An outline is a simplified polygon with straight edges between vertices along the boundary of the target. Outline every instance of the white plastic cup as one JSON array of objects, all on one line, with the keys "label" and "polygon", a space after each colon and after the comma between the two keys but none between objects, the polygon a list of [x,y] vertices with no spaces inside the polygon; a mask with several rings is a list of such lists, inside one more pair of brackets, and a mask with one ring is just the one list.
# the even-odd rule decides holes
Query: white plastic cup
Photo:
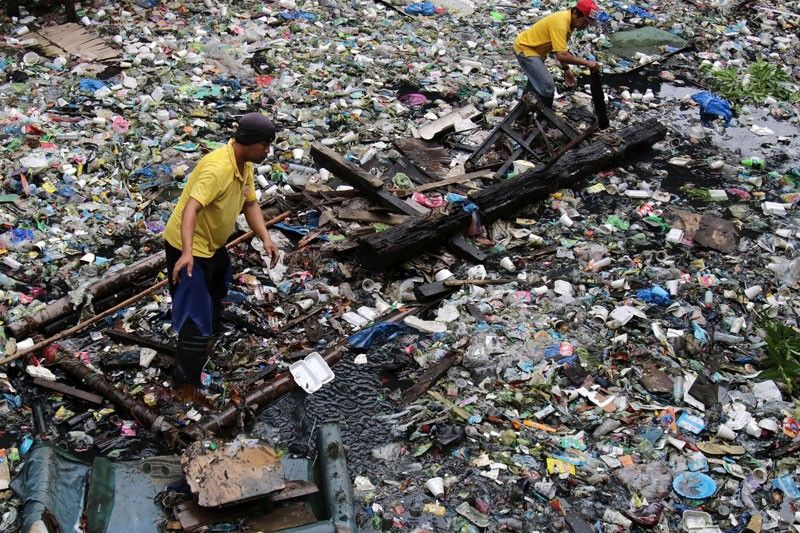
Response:
[{"label": "white plastic cup", "polygon": [[32,66],[38,64],[40,60],[40,56],[35,52],[29,52],[24,54],[22,60],[24,64],[28,66]]},{"label": "white plastic cup", "polygon": [[500,262],[500,266],[509,272],[513,272],[517,269],[513,262],[509,257],[503,257]]},{"label": "white plastic cup", "polygon": [[609,313],[608,309],[601,306],[593,306],[590,310],[589,314],[594,322],[601,324],[605,324],[608,318]]},{"label": "white plastic cup", "polygon": [[302,160],[304,154],[304,150],[301,148],[296,148],[292,150],[292,154],[294,161],[298,161]]},{"label": "white plastic cup", "polygon": [[425,483],[425,487],[434,497],[439,498],[444,496],[444,482],[443,478],[439,477],[429,478]]},{"label": "white plastic cup", "polygon": [[731,428],[723,424],[719,426],[717,433],[718,437],[725,440],[735,440],[736,434]]},{"label": "white plastic cup", "polygon": [[752,418],[747,424],[745,428],[745,432],[749,435],[758,438],[760,438],[762,434],[762,430],[758,423]]},{"label": "white plastic cup", "polygon": [[567,227],[571,227],[574,223],[574,221],[565,213],[564,212],[559,219],[559,221],[563,226]]},{"label": "white plastic cup", "polygon": [[613,280],[610,282],[610,286],[614,289],[620,289],[624,287],[626,282],[626,278],[621,278],[619,279]]}]

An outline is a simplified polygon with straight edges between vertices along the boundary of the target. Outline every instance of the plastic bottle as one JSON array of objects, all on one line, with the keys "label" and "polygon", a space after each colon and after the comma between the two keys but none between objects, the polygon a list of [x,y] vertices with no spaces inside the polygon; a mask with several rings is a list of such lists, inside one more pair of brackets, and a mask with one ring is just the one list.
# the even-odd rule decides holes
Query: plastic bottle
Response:
[{"label": "plastic bottle", "polygon": [[744,166],[748,168],[760,169],[764,169],[766,165],[765,160],[759,157],[752,157],[744,159],[739,163]]}]

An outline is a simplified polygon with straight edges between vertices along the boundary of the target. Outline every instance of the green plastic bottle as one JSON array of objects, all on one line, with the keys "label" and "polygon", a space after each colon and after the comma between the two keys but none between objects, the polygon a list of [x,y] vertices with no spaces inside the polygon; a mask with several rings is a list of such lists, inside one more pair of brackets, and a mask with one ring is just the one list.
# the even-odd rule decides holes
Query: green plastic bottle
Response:
[{"label": "green plastic bottle", "polygon": [[766,161],[761,158],[757,157],[752,157],[744,159],[739,163],[747,168],[760,169],[764,169],[766,165]]}]

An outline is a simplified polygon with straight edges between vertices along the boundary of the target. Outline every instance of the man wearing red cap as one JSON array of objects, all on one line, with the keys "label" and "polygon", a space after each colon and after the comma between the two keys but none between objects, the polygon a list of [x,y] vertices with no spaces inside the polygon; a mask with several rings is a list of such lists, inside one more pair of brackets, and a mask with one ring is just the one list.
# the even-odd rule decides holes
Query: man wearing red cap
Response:
[{"label": "man wearing red cap", "polygon": [[599,63],[577,57],[568,51],[567,44],[572,32],[577,29],[583,29],[595,22],[600,10],[594,0],[578,0],[574,8],[553,13],[541,19],[517,36],[514,43],[514,49],[517,59],[526,75],[530,89],[548,106],[552,107],[555,89],[553,77],[545,65],[545,59],[552,52],[563,68],[565,84],[569,87],[576,85],[576,80],[568,65],[581,65],[593,70],[599,69]]}]

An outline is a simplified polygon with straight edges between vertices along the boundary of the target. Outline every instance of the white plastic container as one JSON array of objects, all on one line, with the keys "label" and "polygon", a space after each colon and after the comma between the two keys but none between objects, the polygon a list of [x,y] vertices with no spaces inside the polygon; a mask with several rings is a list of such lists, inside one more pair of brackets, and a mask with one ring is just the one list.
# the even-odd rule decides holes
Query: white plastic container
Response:
[{"label": "white plastic container", "polygon": [[334,379],[334,373],[322,357],[318,352],[312,352],[302,360],[297,361],[291,365],[289,369],[296,383],[308,393],[310,394],[320,389],[323,385],[328,383]]}]

